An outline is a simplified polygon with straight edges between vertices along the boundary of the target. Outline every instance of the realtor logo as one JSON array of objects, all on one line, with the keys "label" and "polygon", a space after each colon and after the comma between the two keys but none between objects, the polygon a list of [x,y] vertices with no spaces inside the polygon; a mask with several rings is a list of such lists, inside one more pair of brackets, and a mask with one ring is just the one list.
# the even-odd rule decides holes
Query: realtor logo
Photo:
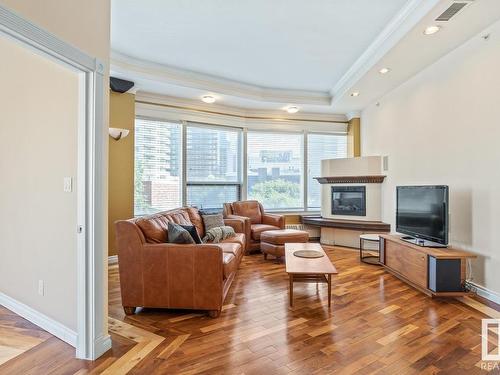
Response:
[{"label": "realtor logo", "polygon": [[[482,319],[482,361],[500,361],[500,319]],[[490,353],[489,346],[490,342],[492,344],[492,348]],[[496,355],[494,352],[496,346]]]}]

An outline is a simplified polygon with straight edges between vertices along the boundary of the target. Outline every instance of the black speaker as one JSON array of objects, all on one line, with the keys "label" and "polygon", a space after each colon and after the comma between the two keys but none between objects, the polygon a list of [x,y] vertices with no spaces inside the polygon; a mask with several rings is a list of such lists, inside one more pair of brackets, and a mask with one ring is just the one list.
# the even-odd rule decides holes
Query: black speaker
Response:
[{"label": "black speaker", "polygon": [[124,93],[131,89],[134,85],[134,82],[114,77],[110,77],[110,87],[113,92]]},{"label": "black speaker", "polygon": [[428,269],[429,267],[428,281],[429,289],[435,292],[462,292],[463,288],[461,284],[461,259],[438,259],[432,256],[429,256]]}]

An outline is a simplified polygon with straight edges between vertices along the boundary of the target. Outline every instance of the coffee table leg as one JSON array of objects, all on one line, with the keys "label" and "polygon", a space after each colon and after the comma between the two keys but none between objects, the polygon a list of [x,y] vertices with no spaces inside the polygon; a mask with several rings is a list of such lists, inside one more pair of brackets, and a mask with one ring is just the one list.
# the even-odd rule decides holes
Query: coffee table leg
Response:
[{"label": "coffee table leg", "polygon": [[328,274],[328,305],[330,309],[331,306],[331,274]]},{"label": "coffee table leg", "polygon": [[293,307],[293,274],[289,274],[289,282],[290,284],[289,289],[290,307]]}]

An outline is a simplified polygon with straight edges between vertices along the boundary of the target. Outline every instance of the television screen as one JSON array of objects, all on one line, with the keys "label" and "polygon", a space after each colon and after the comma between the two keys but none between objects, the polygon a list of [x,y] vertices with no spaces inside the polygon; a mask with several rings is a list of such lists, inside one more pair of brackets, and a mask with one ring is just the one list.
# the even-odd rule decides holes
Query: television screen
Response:
[{"label": "television screen", "polygon": [[397,186],[397,193],[396,231],[414,237],[435,242],[446,245],[448,242],[448,186]]}]

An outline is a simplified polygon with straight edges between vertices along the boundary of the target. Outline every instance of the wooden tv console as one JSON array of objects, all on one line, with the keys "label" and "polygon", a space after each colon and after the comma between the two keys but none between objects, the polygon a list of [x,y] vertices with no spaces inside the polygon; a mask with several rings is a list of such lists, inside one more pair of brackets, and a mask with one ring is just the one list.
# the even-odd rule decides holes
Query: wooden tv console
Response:
[{"label": "wooden tv console", "polygon": [[[467,259],[477,257],[472,253],[452,248],[432,248],[415,245],[402,240],[399,236],[382,234],[380,237],[380,262],[386,270],[407,283],[426,294],[432,297],[452,297],[465,295],[468,293],[464,288],[466,276],[466,263]],[[450,278],[455,277],[459,277],[462,290],[450,291],[436,291],[431,289],[430,282],[430,275],[434,288],[436,278],[445,282],[448,276],[445,272],[450,272]],[[449,271],[448,264],[455,268],[455,272]],[[436,267],[436,264],[443,264],[444,267]],[[453,277],[451,273],[455,274]]]}]

